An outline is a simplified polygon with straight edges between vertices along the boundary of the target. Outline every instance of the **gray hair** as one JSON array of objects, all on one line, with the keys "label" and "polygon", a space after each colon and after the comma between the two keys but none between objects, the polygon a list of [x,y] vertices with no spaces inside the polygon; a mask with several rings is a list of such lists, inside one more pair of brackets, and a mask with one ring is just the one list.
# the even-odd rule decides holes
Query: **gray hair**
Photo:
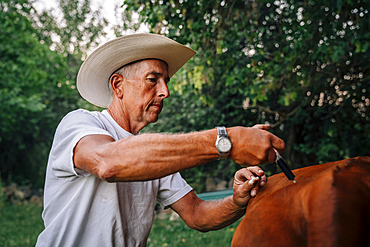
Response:
[{"label": "gray hair", "polygon": [[113,94],[112,89],[110,81],[111,77],[115,74],[123,75],[122,76],[127,79],[130,78],[131,78],[134,76],[137,71],[139,67],[140,61],[142,61],[143,60],[139,60],[125,65],[119,68],[119,69],[112,73],[112,74],[109,79],[108,84],[109,90],[112,96]]}]

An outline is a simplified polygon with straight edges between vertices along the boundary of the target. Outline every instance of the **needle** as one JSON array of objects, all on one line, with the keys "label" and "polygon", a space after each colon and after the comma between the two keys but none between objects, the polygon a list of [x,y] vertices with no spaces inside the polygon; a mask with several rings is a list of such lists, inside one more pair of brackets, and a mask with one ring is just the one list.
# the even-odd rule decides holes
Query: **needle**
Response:
[{"label": "needle", "polygon": [[296,180],[294,180],[295,176],[285,162],[280,155],[276,149],[274,149],[274,150],[276,154],[276,161],[275,161],[279,166],[284,173],[288,179],[293,181],[293,183],[296,183]]}]

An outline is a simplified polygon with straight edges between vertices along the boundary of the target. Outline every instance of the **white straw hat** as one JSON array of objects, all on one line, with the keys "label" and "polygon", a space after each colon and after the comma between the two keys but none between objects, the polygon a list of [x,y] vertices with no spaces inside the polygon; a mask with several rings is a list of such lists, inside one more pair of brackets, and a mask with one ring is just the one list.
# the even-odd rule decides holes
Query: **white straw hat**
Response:
[{"label": "white straw hat", "polygon": [[91,53],[83,63],[78,73],[77,80],[77,88],[82,97],[91,103],[100,107],[107,108],[111,102],[112,95],[109,89],[109,78],[114,72],[123,66],[132,62],[145,59],[158,59],[168,63],[168,71],[169,77],[173,76],[189,59],[195,55],[195,51],[168,38],[162,35],[142,33],[124,36],[110,41],[101,46]]}]

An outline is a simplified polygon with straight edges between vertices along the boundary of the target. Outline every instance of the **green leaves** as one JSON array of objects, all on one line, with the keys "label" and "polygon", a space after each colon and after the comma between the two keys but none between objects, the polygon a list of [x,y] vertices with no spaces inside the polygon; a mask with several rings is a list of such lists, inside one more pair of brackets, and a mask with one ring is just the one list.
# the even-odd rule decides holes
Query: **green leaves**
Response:
[{"label": "green leaves", "polygon": [[[0,1],[0,19],[5,21],[0,22],[0,152],[0,170],[4,183],[15,182],[22,184],[33,184],[37,187],[42,187],[49,149],[56,126],[63,116],[69,111],[83,105],[88,108],[92,106],[82,102],[75,87],[75,79],[83,55],[90,46],[94,44],[101,30],[95,31],[92,27],[96,22],[86,23],[90,16],[89,1],[85,1],[73,11],[69,12],[73,6],[72,1],[63,1],[61,5],[65,6],[68,26],[64,27],[56,23],[53,16],[46,12],[38,15],[27,0],[23,1]],[[58,34],[64,35],[60,43],[54,44],[50,37]],[[54,47],[59,53],[53,51],[48,47]],[[71,45],[76,49],[68,50]],[[83,40],[89,36],[89,41]],[[103,27],[98,24],[96,28]]]},{"label": "green leaves", "polygon": [[54,15],[53,12],[45,12],[34,16],[39,25],[38,28],[42,30],[38,33],[39,37],[38,38],[50,46],[60,54],[73,54],[82,57],[88,50],[97,46],[98,44],[98,39],[100,35],[106,35],[104,29],[108,23],[106,19],[101,14],[101,5],[97,10],[93,11],[91,9],[91,0],[79,0],[77,1],[67,0],[58,1],[61,16]]},{"label": "green leaves", "polygon": [[[217,125],[233,126],[238,125],[250,126],[254,124],[268,122],[273,126],[272,131],[286,141],[285,159],[294,167],[360,155],[370,155],[370,149],[367,134],[370,130],[369,108],[370,34],[370,9],[368,1],[274,1],[262,0],[251,2],[211,0],[187,1],[127,0],[123,6],[122,23],[114,28],[118,37],[129,28],[138,29],[141,23],[147,24],[152,32],[164,34],[197,50],[197,55],[190,61],[172,78],[170,84],[171,97],[165,101],[165,107],[158,122],[148,127],[146,131],[187,132],[212,128]],[[0,22],[0,106],[1,128],[0,133],[1,165],[2,177],[18,176],[15,168],[24,167],[24,174],[17,179],[25,181],[26,173],[35,176],[35,167],[44,165],[54,129],[58,121],[68,110],[80,107],[93,108],[78,96],[75,86],[75,77],[86,51],[97,45],[98,39],[107,23],[98,10],[92,13],[89,0],[64,0],[60,2],[62,17],[57,17],[47,12],[37,14],[26,0],[22,1],[1,1]],[[239,165],[222,163],[219,167],[216,163],[187,171],[194,181],[202,181],[207,174],[228,178]],[[37,159],[37,150],[43,150],[43,160]],[[20,150],[28,150],[30,155],[19,156]],[[139,12],[138,21],[133,17]],[[29,170],[27,163],[34,163]],[[225,172],[224,167],[232,167]]]},{"label": "green leaves", "polygon": [[[356,155],[369,155],[370,145],[358,140],[369,138],[364,134],[370,127],[369,101],[369,54],[370,7],[368,1],[274,1],[262,0],[251,2],[206,0],[172,2],[136,0],[127,0],[124,5],[128,11],[140,10],[141,20],[152,27],[152,31],[166,35],[197,50],[197,55],[186,66],[188,78],[179,78],[171,81],[177,90],[181,89],[181,97],[187,99],[187,105],[197,102],[209,102],[212,98],[212,104],[196,105],[202,109],[182,109],[180,114],[177,110],[171,116],[172,120],[181,114],[180,125],[191,122],[198,122],[197,126],[186,126],[187,130],[212,128],[219,123],[229,126],[238,125],[248,125],[267,122],[274,126],[272,130],[286,141],[287,147],[285,157],[293,167],[303,166],[320,161],[324,162]],[[346,126],[362,126],[354,132]],[[171,129],[171,123],[165,131],[176,132],[179,128]],[[184,87],[184,79],[191,85]],[[334,136],[327,133],[339,133]],[[332,155],[337,151],[339,155]]]}]

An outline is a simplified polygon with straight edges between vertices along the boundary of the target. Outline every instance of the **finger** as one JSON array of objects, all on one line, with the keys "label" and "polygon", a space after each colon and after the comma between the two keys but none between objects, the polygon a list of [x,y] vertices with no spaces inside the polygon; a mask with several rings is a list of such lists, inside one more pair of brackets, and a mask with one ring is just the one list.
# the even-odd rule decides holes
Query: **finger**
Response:
[{"label": "finger", "polygon": [[273,147],[273,148],[277,149],[279,153],[282,153],[283,152],[285,148],[285,144],[284,141],[276,136],[273,136],[271,142],[271,143]]},{"label": "finger", "polygon": [[[258,186],[255,187],[257,188],[252,189],[251,194],[254,197],[257,193],[259,189],[259,187],[261,187],[265,185],[267,181],[267,177],[265,175],[263,170],[258,167],[249,167],[245,169],[247,169],[259,177],[259,181]],[[253,179],[253,178],[249,180],[248,183],[252,183],[252,181],[254,185],[255,179]]]},{"label": "finger", "polygon": [[276,160],[276,153],[274,149],[272,148],[271,148],[267,150],[267,159],[269,163],[274,163]]},{"label": "finger", "polygon": [[249,168],[244,168],[238,171],[235,176],[236,182],[240,181],[240,182],[244,183],[248,182],[248,184],[254,186],[257,184],[257,191],[260,184],[258,183],[262,177],[264,182],[262,183],[265,184],[266,182],[266,177],[264,174],[263,170],[258,167],[247,167]]},{"label": "finger", "polygon": [[267,183],[267,176],[264,175],[260,177],[260,181],[259,185],[262,187],[263,186]]},{"label": "finger", "polygon": [[255,197],[257,195],[258,189],[254,188],[255,189],[252,189],[250,193],[251,197]]},{"label": "finger", "polygon": [[251,167],[247,167],[246,169],[251,172],[255,175],[259,177],[260,177],[264,175],[264,171],[262,169],[257,166],[249,166]]},{"label": "finger", "polygon": [[254,187],[255,183],[256,185],[259,180],[259,177],[254,177],[253,175],[250,180],[248,182],[249,185],[253,185]]},{"label": "finger", "polygon": [[258,167],[247,167],[249,168],[244,168],[246,169],[252,173],[248,179],[248,185],[250,185],[253,187],[248,189],[250,189],[250,195],[253,197],[255,197],[258,191],[260,186],[259,182],[260,180],[260,176],[264,176],[264,174],[263,170]]},{"label": "finger", "polygon": [[259,182],[258,184],[259,178],[260,177],[252,177],[251,180],[248,181],[248,183],[249,185],[254,186],[251,190],[250,193],[251,196],[254,197],[256,196],[259,188]]},{"label": "finger", "polygon": [[264,174],[262,170],[257,167],[247,167],[249,168],[244,168],[238,171],[235,176],[235,180],[234,183],[235,183],[243,188],[243,190],[247,188],[248,192],[251,191],[251,195],[254,196],[257,194],[259,186],[259,182],[260,178],[257,174],[262,174],[264,177]]},{"label": "finger", "polygon": [[249,178],[254,174],[247,169],[248,168],[243,168],[236,172],[235,176],[235,180],[238,181],[242,181],[244,182],[251,179]]},{"label": "finger", "polygon": [[251,177],[251,179],[250,179],[242,185],[240,186],[241,188],[242,194],[244,197],[250,195],[251,197],[255,197],[258,191],[258,184],[259,178],[257,177]]}]

